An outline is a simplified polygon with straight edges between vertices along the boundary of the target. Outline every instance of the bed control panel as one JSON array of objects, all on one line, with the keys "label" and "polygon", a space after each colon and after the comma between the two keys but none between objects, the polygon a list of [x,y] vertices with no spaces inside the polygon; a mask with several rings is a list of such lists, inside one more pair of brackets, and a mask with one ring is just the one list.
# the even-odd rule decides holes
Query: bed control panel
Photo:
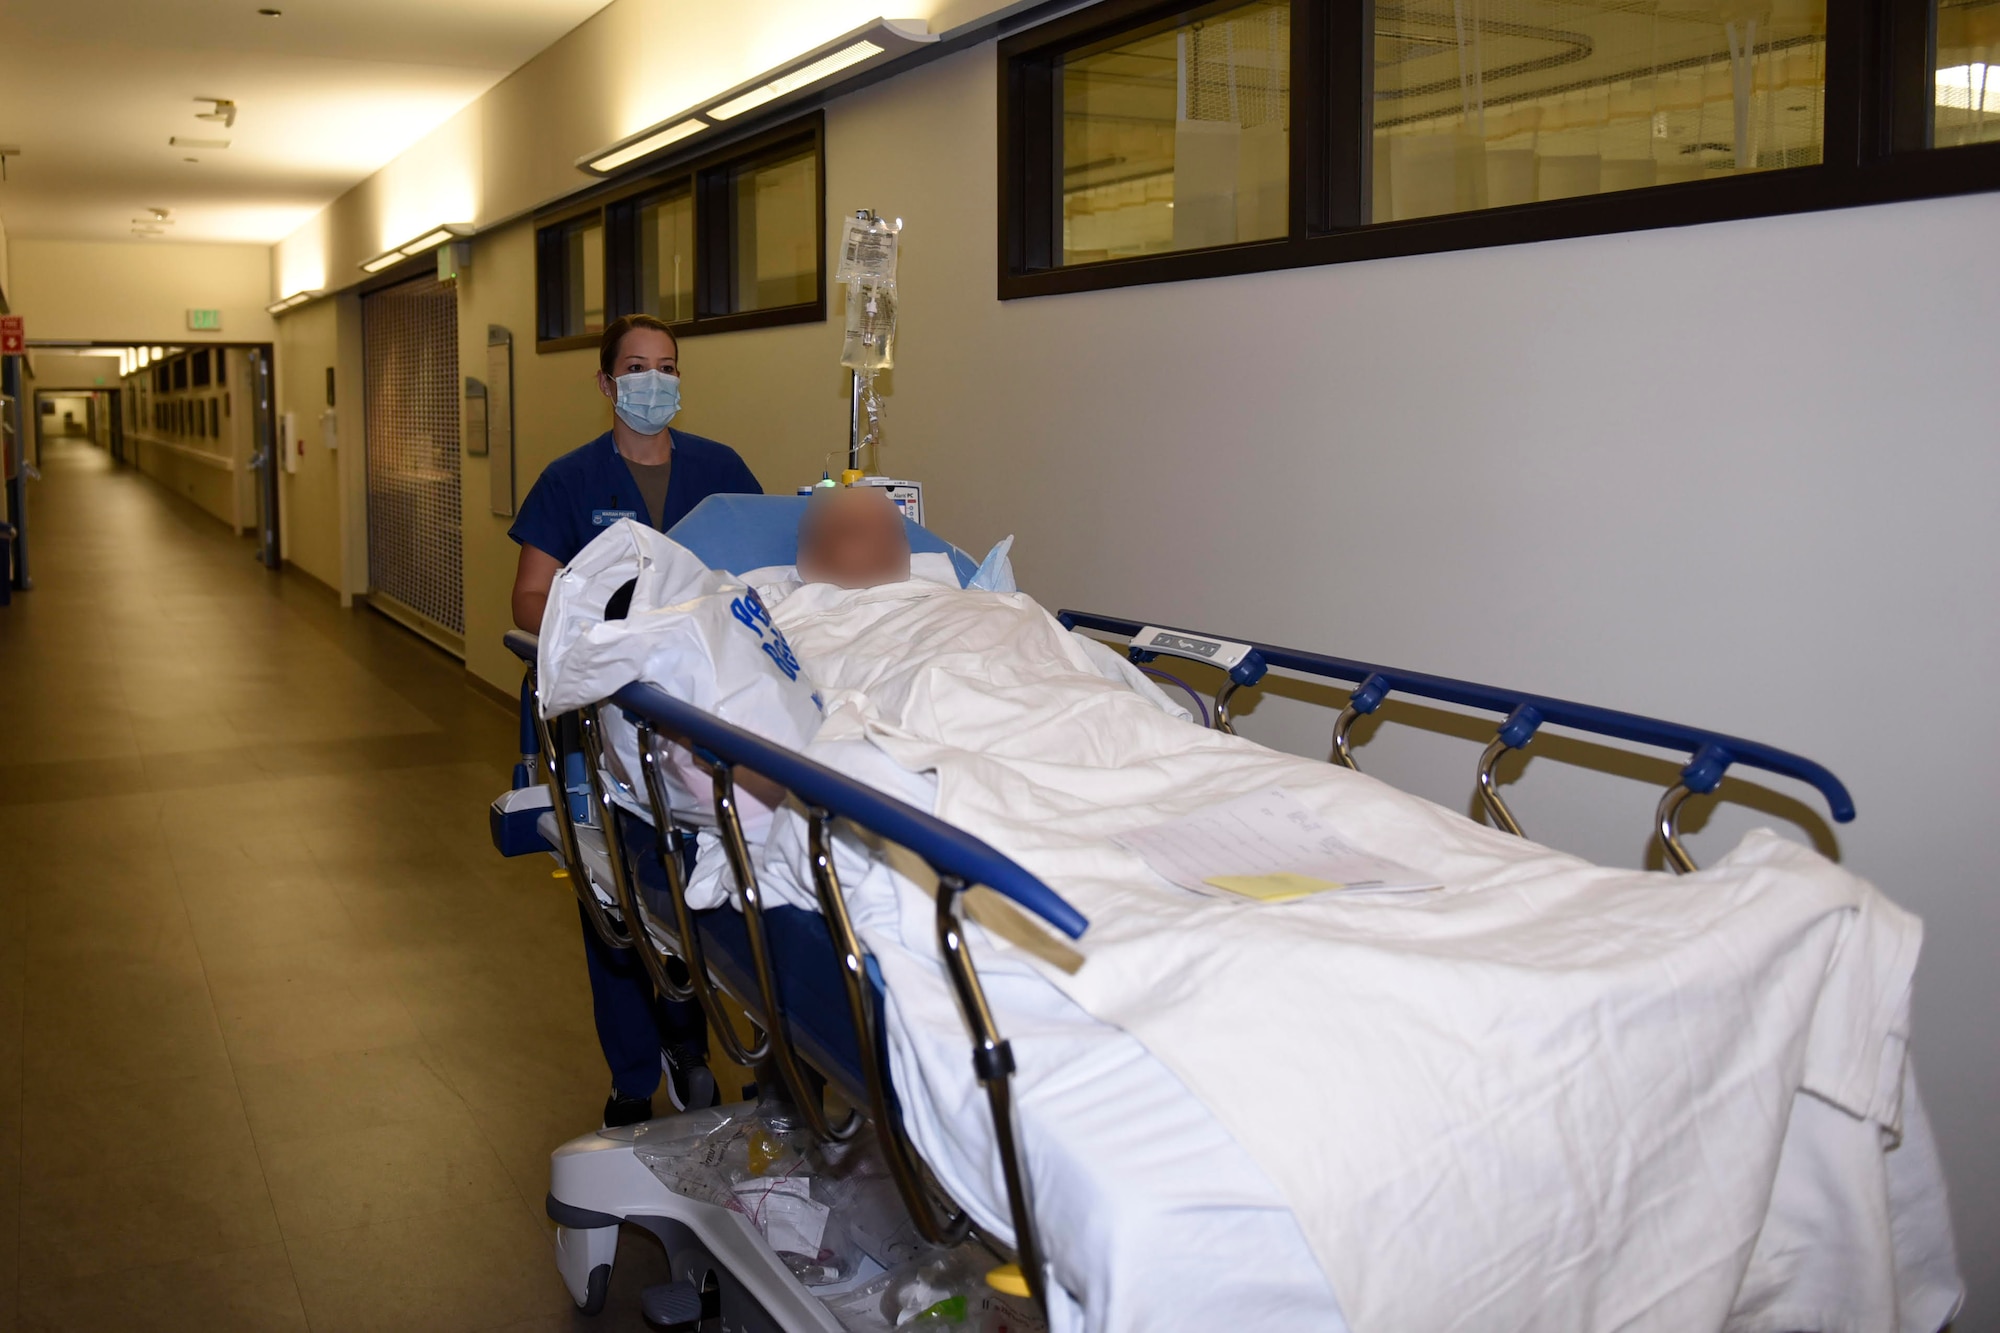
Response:
[{"label": "bed control panel", "polygon": [[1252,645],[1147,626],[1130,640],[1132,650],[1149,654],[1164,654],[1207,663],[1227,671],[1239,665],[1254,651]]}]

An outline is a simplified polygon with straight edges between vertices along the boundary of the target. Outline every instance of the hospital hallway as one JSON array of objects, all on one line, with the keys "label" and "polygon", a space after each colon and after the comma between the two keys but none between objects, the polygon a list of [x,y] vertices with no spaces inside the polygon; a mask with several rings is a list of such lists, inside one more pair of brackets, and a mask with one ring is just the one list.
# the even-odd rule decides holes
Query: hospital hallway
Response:
[{"label": "hospital hallway", "polygon": [[637,1287],[663,1279],[658,1247],[626,1245],[610,1311],[594,1321],[575,1315],[551,1262],[542,1208],[549,1148],[596,1125],[608,1080],[594,1039],[574,901],[542,857],[503,861],[489,845],[485,811],[515,759],[513,718],[467,685],[461,665],[373,612],[340,610],[332,594],[298,574],[271,575],[214,519],[78,439],[49,442],[43,481],[30,488],[36,588],[0,610],[0,1034],[0,1333],[17,1329],[436,1330],[638,1329]]}]

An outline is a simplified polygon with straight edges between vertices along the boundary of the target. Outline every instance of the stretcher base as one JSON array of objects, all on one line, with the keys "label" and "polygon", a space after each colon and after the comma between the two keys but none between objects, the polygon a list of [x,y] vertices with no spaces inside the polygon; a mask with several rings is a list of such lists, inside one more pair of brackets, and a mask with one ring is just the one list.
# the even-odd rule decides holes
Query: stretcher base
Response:
[{"label": "stretcher base", "polygon": [[[642,1135],[661,1136],[658,1120],[649,1125],[597,1131],[578,1137],[552,1152],[547,1212],[557,1224],[556,1262],[570,1295],[582,1312],[595,1314],[604,1307],[623,1225],[638,1226],[655,1236],[666,1250],[673,1278],[701,1295],[716,1317],[680,1327],[730,1333],[841,1333],[841,1327],[816,1296],[790,1271],[743,1214],[677,1194],[666,1187],[636,1155],[633,1141]],[[867,1267],[829,1293],[866,1280],[881,1269]]]}]

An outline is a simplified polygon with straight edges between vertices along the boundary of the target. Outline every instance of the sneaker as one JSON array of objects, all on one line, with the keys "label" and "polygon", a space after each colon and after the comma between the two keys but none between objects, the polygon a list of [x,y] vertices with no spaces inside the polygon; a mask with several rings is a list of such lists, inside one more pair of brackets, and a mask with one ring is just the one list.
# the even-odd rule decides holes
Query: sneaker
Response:
[{"label": "sneaker", "polygon": [[712,1072],[707,1065],[704,1053],[697,1051],[681,1052],[662,1050],[661,1062],[664,1077],[661,1084],[676,1111],[683,1112],[708,1108],[719,1104],[719,1089]]},{"label": "sneaker", "polygon": [[603,1116],[603,1128],[610,1129],[642,1123],[653,1118],[651,1098],[634,1098],[622,1096],[614,1089],[605,1106]]}]

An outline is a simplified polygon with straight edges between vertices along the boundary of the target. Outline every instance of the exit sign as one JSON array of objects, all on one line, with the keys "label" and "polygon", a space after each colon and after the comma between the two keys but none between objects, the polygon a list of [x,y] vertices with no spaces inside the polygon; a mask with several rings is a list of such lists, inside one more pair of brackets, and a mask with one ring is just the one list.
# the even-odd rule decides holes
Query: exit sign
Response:
[{"label": "exit sign", "polygon": [[219,309],[188,309],[187,314],[187,328],[192,331],[220,331],[222,327],[221,320],[221,313]]}]

